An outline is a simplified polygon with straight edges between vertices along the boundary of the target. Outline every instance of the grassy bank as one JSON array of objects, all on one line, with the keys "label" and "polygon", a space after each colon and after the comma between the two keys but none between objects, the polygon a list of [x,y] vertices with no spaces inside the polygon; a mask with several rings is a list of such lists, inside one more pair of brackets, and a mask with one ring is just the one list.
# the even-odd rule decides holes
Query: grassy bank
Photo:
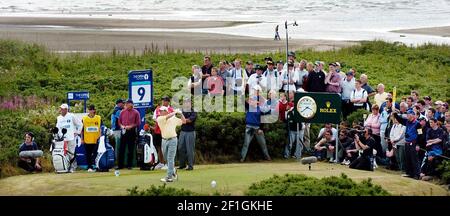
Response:
[{"label": "grassy bank", "polygon": [[[148,50],[141,55],[109,53],[86,56],[74,54],[62,57],[51,53],[41,46],[13,41],[0,41],[0,165],[3,170],[0,175],[5,176],[17,174],[13,171],[4,172],[14,166],[17,155],[17,149],[25,131],[32,131],[37,135],[36,142],[44,149],[48,149],[50,138],[48,131],[56,123],[57,106],[66,100],[66,92],[71,91],[86,90],[90,92],[89,104],[95,104],[98,112],[105,120],[106,126],[110,125],[110,117],[116,98],[126,98],[128,94],[127,71],[152,67],[154,74],[155,99],[163,95],[171,95],[177,90],[171,90],[171,79],[180,76],[189,76],[192,64],[202,65],[203,54],[178,52],[162,53]],[[341,62],[344,72],[353,67],[357,69],[359,75],[365,72],[369,77],[369,83],[374,87],[380,82],[385,84],[387,92],[396,86],[398,90],[398,96],[408,95],[412,89],[419,90],[421,96],[430,95],[435,99],[450,101],[450,46],[425,45],[416,48],[377,41],[365,42],[358,46],[323,52],[307,51],[297,52],[298,59],[306,59],[310,61],[321,60],[326,62],[335,61]],[[200,162],[228,162],[236,160],[243,138],[243,113],[203,113],[198,123],[197,155]],[[266,53],[268,54],[211,55],[214,65],[221,59],[231,60],[238,57],[245,61],[252,60],[256,63],[263,63],[264,57],[270,55],[275,60],[284,59],[284,53]],[[268,126],[275,129],[267,134],[269,149],[275,157],[281,156],[280,152],[285,143],[285,136],[279,126]],[[253,145],[249,155],[260,154],[259,149]],[[75,106],[72,111],[81,112],[81,106]]]},{"label": "grassy bank", "polygon": [[[323,163],[313,164],[311,172],[307,166],[291,161],[280,161],[270,163],[254,163],[211,165],[199,165],[192,171],[179,170],[179,180],[168,185],[168,186],[180,189],[184,188],[199,194],[207,194],[211,195],[217,192],[221,194],[243,195],[252,183],[267,179],[274,175],[295,174],[302,174],[312,177],[322,178],[328,176],[340,176],[342,172],[358,183],[371,178],[373,183],[380,186],[391,194],[396,195],[449,195],[447,191],[440,186],[427,182],[401,177],[400,173],[383,171],[378,170],[374,172],[352,170],[345,166]],[[127,195],[127,190],[137,186],[139,190],[146,189],[153,185],[158,186],[164,184],[159,181],[167,172],[163,170],[147,171],[135,170],[121,170],[120,176],[116,177],[112,171],[105,173],[89,173],[82,171],[71,174],[60,174],[48,173],[17,176],[7,178],[0,180],[0,195]],[[212,188],[210,183],[214,179],[217,183],[216,188]]]}]

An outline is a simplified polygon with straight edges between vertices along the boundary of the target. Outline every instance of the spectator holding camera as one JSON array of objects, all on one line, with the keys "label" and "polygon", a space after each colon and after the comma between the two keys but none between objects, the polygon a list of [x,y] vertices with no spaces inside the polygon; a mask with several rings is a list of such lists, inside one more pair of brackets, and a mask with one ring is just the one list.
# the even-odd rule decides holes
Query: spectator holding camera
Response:
[{"label": "spectator holding camera", "polygon": [[[37,171],[38,172],[42,171],[42,169],[39,158],[25,157],[20,157],[18,162],[18,166],[23,169],[29,172]],[[19,153],[24,151],[28,151],[39,150],[36,143],[34,141],[34,134],[31,132],[27,132],[25,135],[25,139],[24,143],[21,144],[19,148]]]},{"label": "spectator holding camera", "polygon": [[350,164],[350,158],[352,157],[350,154],[350,157],[346,157],[348,156],[347,150],[355,149],[353,142],[354,142],[352,138],[348,136],[348,132],[345,128],[344,130],[340,130],[339,135],[339,148],[338,155],[340,158],[341,164],[348,165]]},{"label": "spectator holding camera", "polygon": [[360,138],[356,133],[354,140],[354,142],[356,147],[359,151],[360,152],[360,156],[355,160],[351,163],[349,167],[353,169],[358,169],[362,170],[373,171],[373,151],[375,143],[375,141],[372,137],[372,130],[369,128],[365,128],[364,131],[364,136]]}]

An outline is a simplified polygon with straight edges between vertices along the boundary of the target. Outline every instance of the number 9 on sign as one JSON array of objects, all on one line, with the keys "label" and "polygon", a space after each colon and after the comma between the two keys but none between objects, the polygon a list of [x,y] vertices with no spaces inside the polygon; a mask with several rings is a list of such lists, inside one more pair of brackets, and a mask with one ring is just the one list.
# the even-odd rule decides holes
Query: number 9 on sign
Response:
[{"label": "number 9 on sign", "polygon": [[131,91],[132,89],[132,97],[133,101],[140,103],[146,103],[150,102],[151,98],[150,85],[133,85]]}]

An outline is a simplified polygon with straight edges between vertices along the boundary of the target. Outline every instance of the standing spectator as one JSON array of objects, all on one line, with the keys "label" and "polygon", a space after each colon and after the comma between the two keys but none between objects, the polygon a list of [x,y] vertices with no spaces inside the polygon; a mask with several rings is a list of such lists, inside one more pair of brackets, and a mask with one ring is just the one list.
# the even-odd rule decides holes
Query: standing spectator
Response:
[{"label": "standing spectator", "polygon": [[419,161],[418,156],[419,146],[417,145],[418,129],[420,129],[420,124],[416,119],[416,115],[411,109],[407,113],[407,119],[402,118],[396,113],[394,113],[394,116],[401,124],[406,126],[405,139],[405,164],[406,174],[402,176],[418,179],[419,177]]},{"label": "standing spectator", "polygon": [[307,81],[307,87],[305,90],[309,92],[324,92],[326,91],[325,78],[325,72],[323,71],[323,67],[324,63],[320,61],[316,61],[315,63],[315,67],[313,72],[309,73]]},{"label": "standing spectator", "polygon": [[244,69],[241,68],[241,61],[240,59],[236,59],[234,62],[235,66],[236,67],[231,70],[231,88],[234,92],[234,95],[243,95],[245,92],[246,82],[248,78],[248,77]]},{"label": "standing spectator", "polygon": [[191,69],[192,70],[192,74],[189,79],[188,83],[188,87],[191,93],[191,95],[195,96],[202,95],[202,79],[201,68],[197,65],[193,65]]},{"label": "standing spectator", "polygon": [[335,68],[336,72],[337,73],[339,74],[341,79],[344,79],[346,77],[346,73],[342,71],[341,70],[341,64],[338,62],[333,63],[335,64]]},{"label": "standing spectator", "polygon": [[393,118],[394,123],[391,129],[390,133],[389,142],[393,147],[394,154],[397,162],[398,167],[401,171],[405,171],[405,134],[406,128],[404,125],[400,124],[398,120],[395,118]]},{"label": "standing spectator", "polygon": [[408,96],[406,102],[408,106],[408,110],[412,110],[415,103],[413,98],[412,96]]},{"label": "standing spectator", "polygon": [[276,72],[277,71],[279,77],[282,77],[282,75],[284,71],[283,66],[284,68],[284,62],[280,60],[277,62]]},{"label": "standing spectator", "polygon": [[[420,149],[425,149],[426,147],[427,141],[426,143],[427,137],[426,138],[427,133],[428,129],[429,131],[430,126],[427,120],[422,116],[421,116],[417,118],[417,120],[419,123],[420,127],[417,132],[418,133],[417,140],[417,147],[418,145]],[[425,156],[425,152],[424,150],[420,150],[418,151],[418,155],[419,167],[422,161]],[[418,116],[416,111],[416,116]]]},{"label": "standing spectator", "polygon": [[[186,120],[181,126],[181,130],[179,138],[178,155],[179,153],[179,169],[193,170],[194,163],[195,149],[195,142],[196,138],[195,127],[195,122],[197,118],[197,113],[193,111],[191,102],[192,101],[188,98],[184,100],[183,107],[183,112],[182,114]],[[186,166],[186,156],[187,158],[187,169]]]},{"label": "standing spectator", "polygon": [[263,69],[262,65],[256,64],[255,67],[256,73],[251,75],[248,80],[248,86],[250,90],[249,92],[251,96],[255,94],[254,89],[255,86],[259,86],[263,89],[267,88],[266,87],[267,82],[266,77],[261,73],[263,73]]},{"label": "standing spectator", "polygon": [[383,102],[385,102],[388,96],[388,93],[385,92],[385,88],[384,84],[380,83],[379,83],[377,87],[377,92],[374,97],[374,100],[376,104],[380,107],[381,106]]},{"label": "standing spectator", "polygon": [[367,105],[368,95],[366,90],[361,87],[361,82],[360,80],[356,80],[355,85],[355,90],[352,91],[350,98],[350,100],[353,104],[353,111],[355,111],[359,109],[366,109]]},{"label": "standing spectator", "polygon": [[371,137],[372,132],[370,128],[365,128],[364,135],[364,140],[360,140],[362,139],[357,135],[355,135],[355,142],[356,149],[361,150],[362,154],[355,160],[351,163],[349,167],[353,169],[358,169],[362,170],[373,171],[373,151],[375,143],[375,140]]},{"label": "standing spectator", "polygon": [[288,62],[288,68],[286,72],[285,70],[282,76],[283,77],[282,82],[282,87],[281,89],[285,92],[291,91],[295,91],[296,89],[294,83],[295,83],[294,76],[294,66],[293,62]]},{"label": "standing spectator", "polygon": [[264,73],[265,78],[266,76],[266,81],[267,83],[263,86],[266,86],[268,91],[273,90],[275,90],[277,93],[280,89],[282,84],[282,77],[277,75],[279,74],[277,72],[274,68],[274,64],[272,61],[268,61],[267,64],[267,69]]},{"label": "standing spectator", "polygon": [[211,76],[206,79],[207,86],[208,90],[208,94],[213,97],[218,96],[222,96],[224,92],[223,90],[224,82],[222,79],[223,78],[219,76],[218,77],[217,68],[213,67],[211,71]]},{"label": "standing spectator", "polygon": [[[155,122],[155,125],[153,134],[154,144],[156,149],[157,147],[158,154],[158,158],[160,162],[155,168],[156,169],[167,169],[167,165],[165,163],[164,157],[162,149],[162,141],[161,130],[158,124],[157,119],[160,115],[160,111],[159,109],[161,106],[156,107],[156,108],[152,118]],[[162,99],[162,106],[167,107],[169,114],[175,111],[173,108],[170,104],[170,98],[167,96],[163,96]]]},{"label": "standing spectator", "polygon": [[275,28],[275,35],[274,40],[281,40],[278,29],[279,29],[279,25],[278,24]]},{"label": "standing spectator", "polygon": [[353,105],[351,101],[350,102],[352,92],[355,90],[355,80],[353,74],[354,73],[350,71],[346,73],[346,75],[341,82],[342,92],[341,96],[342,104],[342,110],[344,122],[346,120],[348,115],[353,111]]},{"label": "standing spectator", "polygon": [[430,96],[427,96],[423,97],[423,99],[425,103],[424,109],[427,110],[431,108],[432,108],[432,100]]},{"label": "standing spectator", "polygon": [[57,122],[56,126],[59,130],[59,136],[62,136],[62,129],[66,127],[67,130],[64,141],[68,141],[68,148],[69,160],[74,162],[70,166],[69,172],[73,172],[75,171],[77,166],[76,161],[77,160],[73,160],[75,157],[76,138],[81,132],[83,126],[80,120],[76,118],[73,114],[68,112],[68,105],[63,103],[60,107],[60,113],[62,114],[57,117]]},{"label": "standing spectator", "polygon": [[229,89],[231,88],[226,85],[230,84],[226,82],[229,77],[230,76],[229,71],[227,68],[227,62],[224,60],[223,60],[219,62],[218,76],[220,76],[224,82],[223,90],[225,95],[228,95],[229,92],[226,91]]},{"label": "standing spectator", "polygon": [[124,166],[124,162],[125,148],[128,147],[127,164],[127,168],[132,170],[133,159],[136,141],[138,133],[138,129],[140,126],[140,114],[134,107],[133,100],[129,99],[126,102],[126,108],[121,112],[118,123],[122,129],[122,138],[120,147],[119,152],[119,158],[118,169],[122,169]]},{"label": "standing spectator", "polygon": [[211,57],[209,56],[205,56],[204,59],[204,63],[201,69],[202,69],[202,79],[203,93],[205,96],[208,92],[207,88],[206,87],[205,82],[206,78],[208,78],[211,74],[211,69],[214,67],[211,61]]},{"label": "standing spectator", "polygon": [[416,90],[412,90],[411,92],[411,96],[413,99],[413,105],[417,103],[419,99],[419,92]]},{"label": "standing spectator", "polygon": [[296,123],[294,117],[294,107],[293,107],[288,111],[287,112],[288,126],[289,140],[289,144],[285,146],[284,154],[284,158],[287,159],[290,157],[292,148],[295,144],[295,150],[294,157],[298,160],[302,159],[301,158],[301,154],[303,149],[303,141],[304,127],[303,123]]},{"label": "standing spectator", "polygon": [[[18,162],[18,166],[28,172],[33,172],[35,171],[40,172],[43,170],[42,169],[39,158],[24,157],[20,157]],[[37,145],[34,141],[34,134],[31,132],[27,132],[25,135],[25,139],[24,143],[21,144],[19,148],[19,153],[24,151],[28,151],[39,150]]]},{"label": "standing spectator", "polygon": [[[162,146],[163,154],[167,161],[168,167],[167,172],[167,176],[161,179],[162,182],[172,182],[178,178],[176,170],[174,166],[175,164],[175,159],[177,148],[177,141],[176,127],[186,123],[186,120],[180,110],[173,112],[169,114],[167,107],[163,106],[159,107],[160,115],[157,119],[158,125],[160,126],[162,139]],[[176,117],[177,114],[181,114],[181,118]]]},{"label": "standing spectator", "polygon": [[287,94],[283,92],[281,93],[280,94],[280,99],[278,103],[279,117],[279,119],[281,122],[285,122],[286,121],[286,117],[285,115],[287,110],[288,102],[286,95]]},{"label": "standing spectator", "polygon": [[360,78],[361,82],[361,89],[362,87],[366,91],[368,95],[367,99],[366,103],[367,102],[369,108],[372,107],[372,104],[371,104],[369,99],[377,93],[373,90],[373,89],[368,83],[368,76],[365,74],[361,74]]},{"label": "standing spectator", "polygon": [[114,108],[113,112],[111,116],[111,127],[113,131],[115,142],[115,155],[117,159],[118,157],[118,151],[116,150],[120,149],[121,131],[121,129],[118,123],[118,120],[120,116],[120,114],[124,107],[124,102],[122,99],[118,99],[116,102],[116,106]]},{"label": "standing spectator", "polygon": [[297,90],[302,89],[304,90],[303,85],[307,83],[305,82],[303,82],[307,79],[308,73],[307,69],[306,71],[307,61],[303,59],[304,60],[301,60],[299,64],[299,68],[297,71],[296,70],[294,75],[295,85]]},{"label": "standing spectator", "polygon": [[389,118],[392,111],[392,98],[387,98],[386,102],[388,102],[384,104],[388,104],[382,109],[380,107],[380,144],[385,151],[388,145],[387,139],[389,138],[389,131],[388,127],[390,118]]},{"label": "standing spectator", "polygon": [[291,62],[292,64],[293,66],[294,64],[296,59],[296,55],[295,52],[291,51],[289,52],[288,53],[288,59],[286,63],[285,63],[283,67],[283,71],[287,71],[288,67],[288,63]]},{"label": "standing spectator", "polygon": [[261,115],[266,114],[262,112],[259,103],[259,93],[260,89],[255,88],[256,92],[256,96],[251,96],[248,101],[249,105],[248,109],[246,113],[246,126],[245,133],[244,144],[241,151],[241,157],[240,162],[244,162],[247,154],[248,148],[254,136],[256,136],[256,139],[260,146],[264,155],[265,159],[270,161],[271,159],[268,152],[265,139],[263,130],[261,128]]},{"label": "standing spectator", "polygon": [[94,161],[97,155],[98,145],[98,140],[101,135],[101,130],[100,128],[102,123],[100,115],[96,115],[95,105],[90,105],[88,111],[89,109],[89,113],[87,116],[83,116],[82,120],[83,126],[81,137],[81,143],[85,145],[87,165],[88,165],[88,172],[94,172],[95,170],[93,169]]},{"label": "standing spectator", "polygon": [[435,109],[431,107],[431,109],[430,107],[427,111],[426,118],[429,119],[435,118],[436,111]]},{"label": "standing spectator", "polygon": [[420,178],[423,180],[427,180],[431,179],[428,176],[436,176],[437,174],[436,169],[441,161],[440,157],[443,153],[443,149],[442,149],[445,133],[443,129],[439,127],[438,123],[436,119],[432,118],[429,121],[431,127],[426,133],[426,156],[423,160],[421,168]]},{"label": "standing spectator", "polygon": [[380,120],[379,108],[375,103],[372,107],[372,112],[367,118],[364,122],[364,127],[369,128],[372,130],[372,137],[373,137],[375,141],[375,145],[373,147],[377,152],[377,156],[384,157],[387,146],[381,146],[380,141],[380,125],[381,127]]},{"label": "standing spectator", "polygon": [[249,60],[249,61],[246,62],[245,70],[247,78],[248,77],[249,77],[256,72],[254,69],[254,64],[253,62]]},{"label": "standing spectator", "polygon": [[341,88],[341,81],[340,74],[336,72],[336,67],[335,63],[330,63],[329,66],[329,72],[326,76],[325,80],[326,88],[326,92],[332,93],[336,93],[340,94],[342,89]]}]

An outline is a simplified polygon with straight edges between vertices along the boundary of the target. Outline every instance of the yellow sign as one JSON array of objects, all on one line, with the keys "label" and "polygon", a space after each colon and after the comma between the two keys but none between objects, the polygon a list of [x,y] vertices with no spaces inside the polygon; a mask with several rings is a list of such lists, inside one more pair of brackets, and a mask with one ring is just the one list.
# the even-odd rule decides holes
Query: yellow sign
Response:
[{"label": "yellow sign", "polygon": [[394,87],[393,89],[393,93],[392,97],[394,97],[392,99],[394,103],[396,100],[396,87]]}]

